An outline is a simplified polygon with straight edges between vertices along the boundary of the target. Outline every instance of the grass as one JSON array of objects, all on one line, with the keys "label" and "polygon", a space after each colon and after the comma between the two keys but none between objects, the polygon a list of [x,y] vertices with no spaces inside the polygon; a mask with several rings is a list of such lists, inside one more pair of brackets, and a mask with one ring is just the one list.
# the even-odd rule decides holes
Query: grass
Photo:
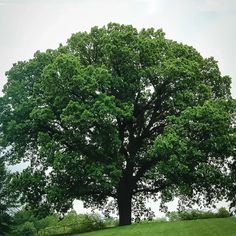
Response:
[{"label": "grass", "polygon": [[236,218],[218,218],[214,219],[205,219],[188,221],[168,222],[152,222],[146,223],[134,224],[130,226],[117,227],[88,233],[78,234],[84,236],[236,236]]}]

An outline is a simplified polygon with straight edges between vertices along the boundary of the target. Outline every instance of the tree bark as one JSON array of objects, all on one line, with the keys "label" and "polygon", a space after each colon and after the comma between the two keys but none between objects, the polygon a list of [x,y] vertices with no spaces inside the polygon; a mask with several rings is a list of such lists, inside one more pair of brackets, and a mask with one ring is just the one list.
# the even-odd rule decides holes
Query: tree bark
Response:
[{"label": "tree bark", "polygon": [[118,204],[119,220],[119,224],[120,226],[129,225],[131,224],[131,207],[132,195],[130,189],[126,188],[122,188],[124,189],[119,189],[118,194]]}]

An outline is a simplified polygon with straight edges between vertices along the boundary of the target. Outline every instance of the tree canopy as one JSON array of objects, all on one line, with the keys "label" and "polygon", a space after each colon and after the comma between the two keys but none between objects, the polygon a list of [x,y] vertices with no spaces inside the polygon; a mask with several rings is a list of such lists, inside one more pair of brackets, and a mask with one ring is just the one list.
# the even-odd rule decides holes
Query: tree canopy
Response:
[{"label": "tree canopy", "polygon": [[7,73],[8,81],[4,88],[4,96],[0,99],[1,145],[10,164],[29,160],[30,166],[22,172],[16,174],[13,182],[15,190],[19,192],[22,200],[35,207],[65,212],[71,207],[74,199],[80,199],[89,205],[105,205],[110,197],[114,198],[119,211],[120,225],[131,224],[131,208],[143,203],[143,199],[150,197],[160,197],[163,203],[172,200],[174,196],[179,196],[184,203],[199,202],[212,203],[213,200],[228,196],[235,178],[229,174],[235,160],[235,118],[236,104],[230,93],[231,78],[227,76],[222,76],[214,58],[204,58],[192,47],[165,38],[163,31],[150,28],[139,31],[130,25],[122,25],[111,23],[104,27],[93,27],[90,32],[80,32],[72,35],[65,46],[60,45],[58,49],[35,53],[33,59],[15,64]]}]

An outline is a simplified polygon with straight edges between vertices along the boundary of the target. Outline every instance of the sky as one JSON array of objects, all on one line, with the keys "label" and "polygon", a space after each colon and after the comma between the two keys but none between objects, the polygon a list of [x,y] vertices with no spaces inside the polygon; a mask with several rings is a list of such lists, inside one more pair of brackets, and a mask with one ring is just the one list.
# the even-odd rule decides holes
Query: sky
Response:
[{"label": "sky", "polygon": [[148,27],[161,28],[166,32],[166,37],[193,46],[205,57],[213,56],[219,62],[219,66],[223,75],[230,75],[232,79],[232,95],[236,98],[236,69],[235,62],[236,48],[235,44],[236,40],[236,0],[118,0],[120,1],[112,0],[0,0],[0,91],[6,82],[5,72],[10,69],[13,63],[23,60],[27,60],[33,57],[34,52],[38,50],[43,51],[49,48],[57,48],[60,43],[64,44],[71,34],[80,31],[87,31],[94,25],[103,26],[110,22],[116,22],[126,24],[131,24],[139,29]]},{"label": "sky", "polygon": [[87,31],[94,26],[103,26],[111,22],[115,22],[125,24],[131,24],[138,29],[153,27],[157,29],[162,28],[166,34],[167,38],[193,46],[205,57],[213,56],[218,62],[222,75],[229,75],[232,79],[232,94],[236,99],[236,67],[235,63],[236,51],[236,0],[118,0],[120,1],[112,0],[0,0],[0,91],[6,82],[5,72],[11,68],[12,64],[18,61],[26,60],[30,59],[37,50],[44,51],[49,48],[57,48],[60,43],[65,44],[67,39],[74,33],[80,31]]}]

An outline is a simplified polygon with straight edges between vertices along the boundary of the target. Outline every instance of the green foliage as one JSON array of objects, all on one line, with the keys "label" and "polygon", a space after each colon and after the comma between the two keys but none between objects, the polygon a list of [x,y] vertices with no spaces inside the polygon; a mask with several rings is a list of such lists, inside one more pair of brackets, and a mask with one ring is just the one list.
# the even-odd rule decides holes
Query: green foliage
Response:
[{"label": "green foliage", "polygon": [[10,235],[17,236],[23,236],[21,235],[27,236],[31,236],[35,235],[37,231],[35,227],[33,222],[32,222],[27,221],[22,224],[18,225],[12,229],[12,232],[11,230]]},{"label": "green foliage", "polygon": [[14,215],[14,226],[9,234],[14,236],[31,235],[40,235],[44,236],[55,235],[62,235],[75,233],[86,232],[102,229],[105,227],[105,223],[100,216],[91,214],[92,215],[82,214],[78,215],[75,211],[71,211],[63,217],[62,221],[55,215],[51,215],[40,219],[34,216],[34,212],[29,209],[23,209],[19,211]]},{"label": "green foliage", "polygon": [[4,235],[9,231],[10,231],[11,221],[12,220],[10,215],[6,212],[1,212],[0,215],[0,233]]},{"label": "green foliage", "polygon": [[19,236],[24,235],[28,236],[32,236],[37,231],[34,224],[37,220],[38,219],[34,216],[32,211],[28,210],[25,207],[14,214],[13,219],[13,226],[11,230],[10,235]]},{"label": "green foliage", "polygon": [[118,226],[119,224],[119,223],[118,219],[111,217],[107,217],[104,219],[104,223],[106,228]]},{"label": "green foliage", "polygon": [[25,208],[22,209],[18,211],[14,214],[14,224],[17,225],[24,224],[22,223],[29,222],[35,222],[37,219],[33,213],[32,210]]},{"label": "green foliage", "polygon": [[3,235],[10,230],[10,227],[12,223],[12,219],[10,213],[10,209],[15,206],[14,201],[10,195],[8,186],[10,181],[10,175],[7,171],[5,165],[4,160],[0,155],[0,234],[4,234]]},{"label": "green foliage", "polygon": [[57,219],[59,218],[54,215],[52,215],[41,219],[34,222],[34,225],[37,231],[39,231],[48,227],[51,227],[56,226],[59,220]]},{"label": "green foliage", "polygon": [[35,216],[35,212],[32,209],[24,208],[15,213],[15,214],[13,218],[13,226],[10,235],[20,236],[23,235],[34,235],[44,228],[51,226],[56,225],[58,221],[58,217],[54,215],[48,216],[44,218],[39,218]]},{"label": "green foliage", "polygon": [[213,218],[223,218],[230,217],[230,213],[224,208],[220,208],[217,213],[215,213],[211,211],[206,211],[194,210],[175,212],[171,212],[167,214],[168,217],[170,221],[190,220],[204,219]]},{"label": "green foliage", "polygon": [[227,183],[229,187],[229,191],[227,195],[227,200],[232,203],[229,205],[231,206],[232,212],[236,213],[236,197],[235,199],[236,193],[236,184],[235,186],[236,180],[236,164],[235,155],[232,159],[232,161],[229,166],[230,171],[231,169],[229,180]]},{"label": "green foliage", "polygon": [[224,218],[232,216],[231,215],[229,211],[223,207],[219,209],[217,215],[219,218]]},{"label": "green foliage", "polygon": [[79,233],[92,231],[101,229],[105,227],[105,225],[103,221],[98,215],[94,215],[82,214],[77,215],[76,212],[72,211],[71,210],[63,219],[63,220],[58,223],[58,226],[61,226],[68,229],[67,230],[66,233]]},{"label": "green foliage", "polygon": [[147,214],[141,203],[150,197],[154,198],[159,194],[163,204],[178,195],[188,203],[201,202],[202,196],[206,204],[211,204],[214,199],[227,198],[234,201],[235,177],[233,169],[235,165],[235,124],[236,104],[230,93],[231,77],[221,75],[216,61],[212,58],[203,58],[194,48],[165,38],[163,31],[151,28],[138,30],[131,26],[110,23],[104,28],[93,27],[90,32],[80,32],[72,35],[65,46],[61,46],[57,49],[44,52],[36,52],[32,60],[16,63],[7,73],[8,81],[4,88],[4,95],[0,100],[0,146],[4,149],[8,148],[5,156],[10,163],[18,163],[23,160],[30,162],[30,166],[21,173],[16,173],[11,185],[14,192],[19,195],[21,201],[26,202],[46,215],[54,210],[64,213],[71,208],[74,199],[81,199],[89,206],[105,206],[109,198],[113,196],[121,218],[120,224],[131,224],[131,205],[136,208],[135,215]]}]

